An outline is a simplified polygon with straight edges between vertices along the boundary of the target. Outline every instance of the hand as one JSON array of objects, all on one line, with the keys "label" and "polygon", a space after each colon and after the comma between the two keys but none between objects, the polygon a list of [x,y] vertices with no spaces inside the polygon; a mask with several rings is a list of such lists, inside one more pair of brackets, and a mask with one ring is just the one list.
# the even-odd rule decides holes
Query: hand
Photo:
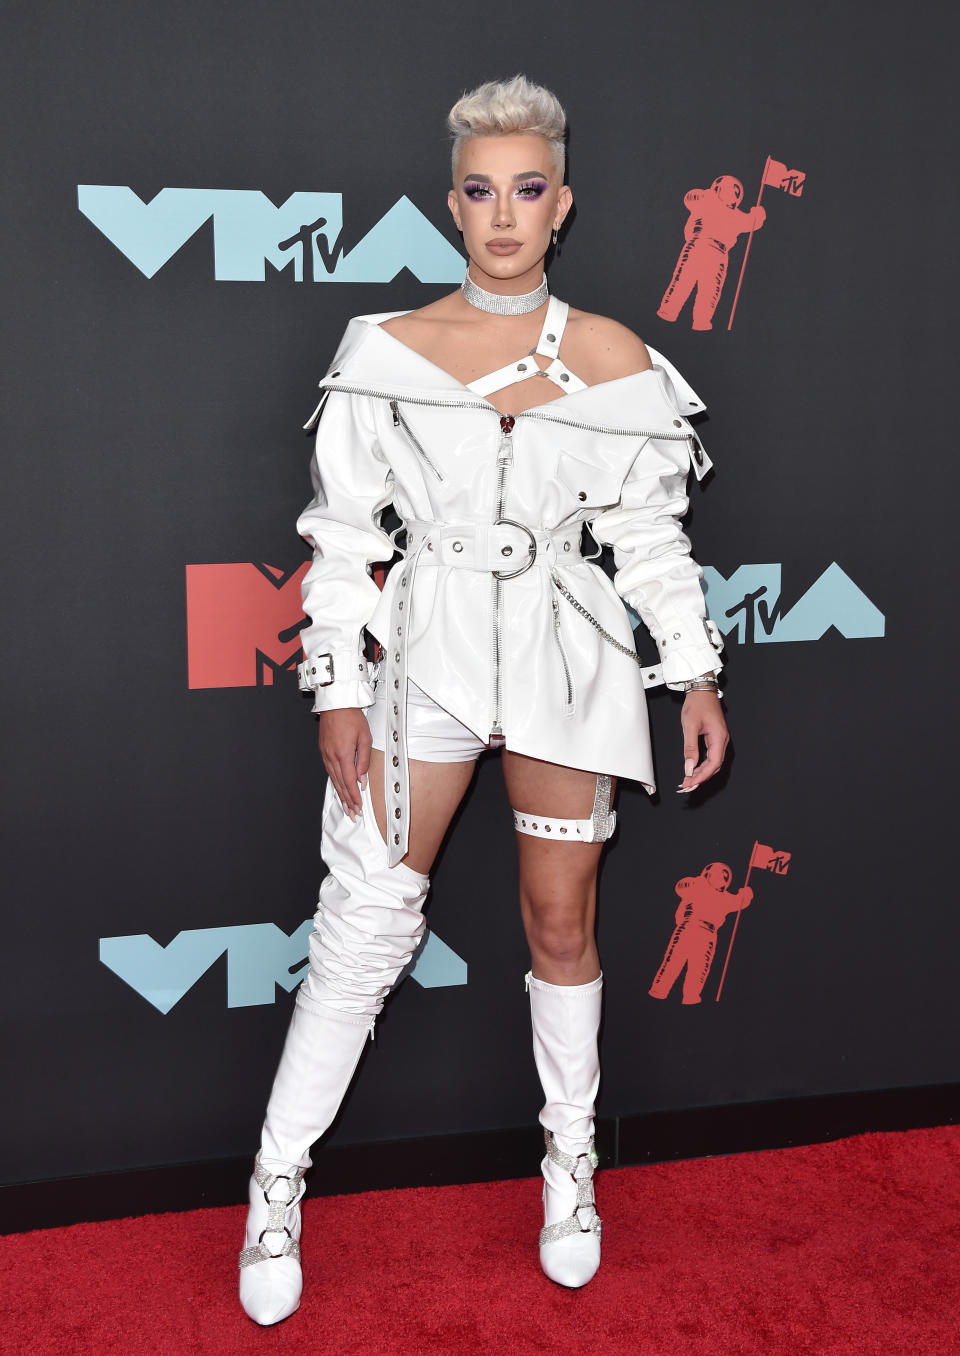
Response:
[{"label": "hand", "polygon": [[348,817],[354,822],[362,812],[361,786],[365,788],[372,744],[369,726],[362,710],[355,708],[343,708],[321,712],[318,718],[318,740],[320,752],[328,775]]},{"label": "hand", "polygon": [[[721,767],[729,739],[729,734],[719,698],[712,691],[691,691],[686,695],[681,712],[681,721],[684,743],[684,777],[677,790],[682,793],[690,792],[713,776]],[[704,742],[705,754],[699,764],[701,736]]]}]

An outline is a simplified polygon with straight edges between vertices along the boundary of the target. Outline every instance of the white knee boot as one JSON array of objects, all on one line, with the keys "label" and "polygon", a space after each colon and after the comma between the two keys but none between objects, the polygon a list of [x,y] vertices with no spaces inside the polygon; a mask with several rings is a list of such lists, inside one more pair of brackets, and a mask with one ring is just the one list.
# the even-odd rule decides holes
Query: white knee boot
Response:
[{"label": "white knee boot", "polygon": [[600,1263],[601,1222],[595,1208],[592,1177],[597,1161],[593,1136],[593,1120],[600,1073],[597,1040],[601,1012],[602,976],[585,985],[559,986],[535,979],[531,971],[526,978],[530,998],[535,1062],[546,1100],[539,1119],[545,1130],[546,1153],[542,1162],[544,1222],[540,1237],[540,1262],[545,1274],[557,1283],[574,1289],[589,1282]]},{"label": "white knee boot", "polygon": [[375,820],[368,788],[363,794],[363,820],[351,822],[328,783],[323,820],[322,852],[330,872],[323,882],[310,945],[310,969],[301,986],[267,1108],[261,1144],[250,1185],[250,1205],[240,1266],[240,1301],[247,1315],[264,1326],[278,1322],[298,1309],[301,1293],[300,1244],[303,1173],[311,1163],[309,1147],[331,1125],[386,996],[415,951],[425,926],[421,911],[429,886],[429,878],[401,864],[391,869]]}]

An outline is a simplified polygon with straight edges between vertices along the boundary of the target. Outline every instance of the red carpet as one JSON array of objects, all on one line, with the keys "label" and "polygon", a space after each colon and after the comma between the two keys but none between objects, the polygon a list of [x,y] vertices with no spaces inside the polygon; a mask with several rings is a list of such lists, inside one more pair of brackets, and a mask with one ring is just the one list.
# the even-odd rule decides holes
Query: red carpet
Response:
[{"label": "red carpet", "polygon": [[577,1353],[583,1356],[644,1352],[645,1356],[841,1356],[951,1356],[960,1352],[960,1126],[898,1134],[884,1133],[796,1149],[608,1171],[598,1177],[598,1199],[604,1222],[604,1262],[596,1280],[580,1292],[567,1292],[544,1280],[537,1265],[538,1189],[533,1181],[371,1193],[307,1201],[305,1215],[307,1293],[299,1313],[274,1329],[260,1329],[247,1320],[235,1302],[234,1267],[245,1213],[241,1207],[137,1218],[1,1237],[0,1351],[34,1356],[112,1353],[117,1356],[299,1352],[306,1356],[418,1356],[429,1353]]}]

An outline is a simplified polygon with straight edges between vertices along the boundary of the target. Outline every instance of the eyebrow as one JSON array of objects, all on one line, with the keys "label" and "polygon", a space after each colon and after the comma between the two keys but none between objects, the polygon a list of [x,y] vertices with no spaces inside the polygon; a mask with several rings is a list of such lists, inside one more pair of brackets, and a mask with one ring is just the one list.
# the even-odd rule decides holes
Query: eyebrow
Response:
[{"label": "eyebrow", "polygon": [[[512,176],[513,182],[534,178],[538,178],[547,181],[547,176],[540,171],[535,170],[516,174]],[[492,183],[491,176],[469,173],[464,176],[464,182],[471,180],[486,183]]]}]

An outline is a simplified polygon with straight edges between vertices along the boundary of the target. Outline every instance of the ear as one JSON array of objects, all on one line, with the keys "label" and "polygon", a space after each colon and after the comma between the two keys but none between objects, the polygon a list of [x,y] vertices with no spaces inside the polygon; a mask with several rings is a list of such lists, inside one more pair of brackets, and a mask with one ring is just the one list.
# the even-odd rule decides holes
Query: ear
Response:
[{"label": "ear", "polygon": [[559,223],[561,224],[570,210],[573,204],[573,197],[571,189],[568,185],[564,185],[559,191],[557,203],[557,208]]},{"label": "ear", "polygon": [[447,204],[453,218],[457,230],[462,232],[462,225],[459,216],[459,207],[456,193],[452,188],[448,194]]}]

